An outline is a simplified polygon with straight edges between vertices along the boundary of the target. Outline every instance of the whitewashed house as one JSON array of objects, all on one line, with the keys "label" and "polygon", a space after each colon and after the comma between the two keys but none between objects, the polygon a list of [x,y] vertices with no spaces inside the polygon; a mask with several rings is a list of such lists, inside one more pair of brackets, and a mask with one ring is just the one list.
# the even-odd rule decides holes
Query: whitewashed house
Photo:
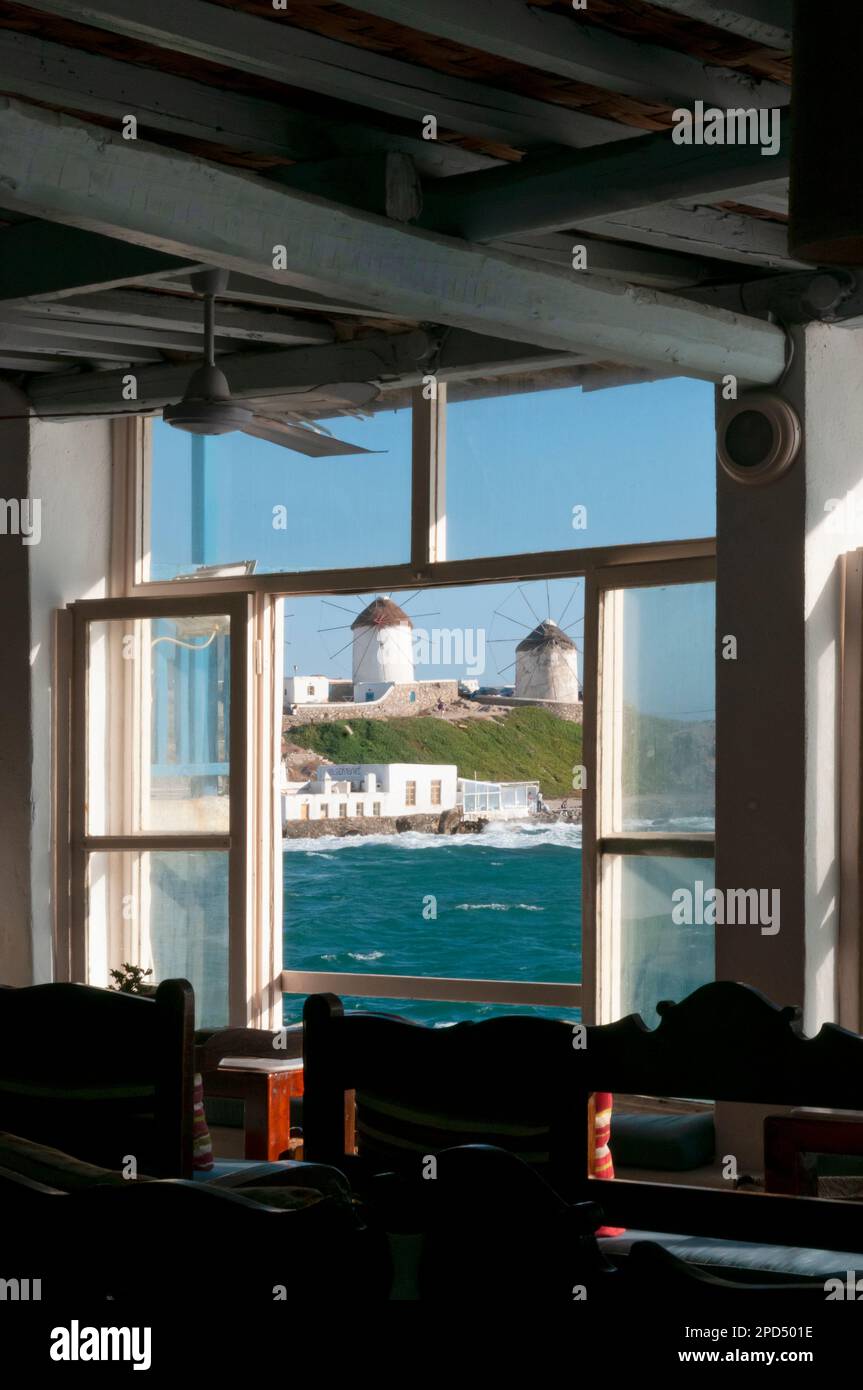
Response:
[{"label": "whitewashed house", "polygon": [[321,765],[313,779],[303,783],[282,781],[282,804],[283,822],[306,820],[342,820],[379,818],[441,813],[455,808],[457,799],[457,767],[453,765],[407,764]]},{"label": "whitewashed house", "polygon": [[286,708],[291,705],[310,704],[325,704],[329,702],[330,688],[330,682],[328,677],[319,675],[295,675],[284,679],[284,703]]}]

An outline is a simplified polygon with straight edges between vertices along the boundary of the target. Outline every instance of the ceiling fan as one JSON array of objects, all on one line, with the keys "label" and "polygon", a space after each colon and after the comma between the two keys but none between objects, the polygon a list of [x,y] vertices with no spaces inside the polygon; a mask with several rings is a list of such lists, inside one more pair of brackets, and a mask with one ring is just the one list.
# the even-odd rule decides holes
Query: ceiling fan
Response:
[{"label": "ceiling fan", "polygon": [[[232,400],[226,376],[215,363],[215,304],[217,295],[225,290],[229,272],[219,269],[208,269],[191,275],[192,288],[202,297],[204,306],[204,361],[192,374],[182,400],[164,407],[163,418],[167,424],[195,435],[213,436],[238,431],[312,457],[366,454],[374,451],[334,438],[321,424],[313,423],[281,405],[285,397],[279,397],[280,407],[271,414],[264,408],[251,409],[249,405]],[[357,410],[378,396],[377,388],[367,383],[330,383],[296,395],[297,405],[314,408],[315,402],[331,411]]]}]

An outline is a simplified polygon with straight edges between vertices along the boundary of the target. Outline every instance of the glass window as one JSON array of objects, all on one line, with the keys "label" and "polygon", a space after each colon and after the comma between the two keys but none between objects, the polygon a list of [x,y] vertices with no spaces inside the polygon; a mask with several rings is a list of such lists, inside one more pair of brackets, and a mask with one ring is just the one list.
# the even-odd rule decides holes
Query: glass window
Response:
[{"label": "glass window", "polygon": [[111,982],[109,971],[128,963],[153,970],[152,983],[171,978],[187,978],[194,988],[196,1027],[223,1026],[228,1023],[228,855],[220,851],[100,851],[88,857],[87,902],[88,980],[106,988]]},{"label": "glass window", "polygon": [[150,472],[149,579],[164,580],[193,573],[203,567],[265,573],[399,563],[410,559],[411,410],[381,412],[367,418],[338,417],[321,422],[337,438],[370,450],[368,454],[310,459],[290,449],[240,433],[208,438],[191,436],[157,420],[153,422]]},{"label": "glass window", "polygon": [[[221,833],[229,829],[230,621],[228,615],[206,615],[112,620],[89,624],[87,707],[88,712],[87,799],[88,832],[92,835],[161,832]],[[123,739],[123,730],[139,729],[137,740]]]},{"label": "glass window", "polygon": [[606,830],[714,830],[715,769],[715,585],[711,583],[616,590],[605,596],[613,634],[607,645],[613,722],[606,722],[603,756],[610,756],[611,805]]},{"label": "glass window", "polygon": [[[350,809],[387,817],[362,834],[334,819],[323,835],[290,834],[283,844],[285,1019],[299,1020],[303,990],[331,990],[343,997],[364,992],[381,1007],[433,1022],[528,1011],[566,1017],[577,1010],[582,974],[580,799],[572,784],[583,755],[580,688],[584,586],[580,580],[479,585],[428,591],[295,596],[286,601],[286,669],[327,675],[329,711],[299,707],[283,720],[283,756],[290,767],[330,779],[331,795],[344,795]],[[388,978],[406,975],[464,994],[465,999],[406,1000],[381,1005]],[[439,812],[448,812],[448,828],[466,833],[436,834]],[[536,792],[540,785],[550,805],[541,811]]]},{"label": "glass window", "polygon": [[612,1014],[616,1018],[636,1012],[652,1027],[657,1024],[656,1004],[664,999],[679,1000],[714,978],[715,910],[711,902],[714,879],[713,859],[606,855],[603,864],[603,900],[611,919]]},{"label": "glass window", "polygon": [[447,408],[447,559],[710,536],[715,533],[715,444],[713,387],[706,382],[678,378],[593,391],[571,387],[459,401],[450,398]]}]

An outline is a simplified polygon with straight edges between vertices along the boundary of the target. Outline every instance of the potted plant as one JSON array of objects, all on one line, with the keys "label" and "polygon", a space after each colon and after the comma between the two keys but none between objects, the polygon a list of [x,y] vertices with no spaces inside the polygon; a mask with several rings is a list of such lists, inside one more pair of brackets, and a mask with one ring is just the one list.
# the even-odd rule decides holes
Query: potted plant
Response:
[{"label": "potted plant", "polygon": [[148,996],[155,995],[157,986],[153,983],[146,983],[146,978],[152,976],[153,972],[151,968],[145,970],[141,967],[127,962],[123,962],[120,969],[113,969],[109,972],[111,977],[116,983],[110,987],[120,992]]}]

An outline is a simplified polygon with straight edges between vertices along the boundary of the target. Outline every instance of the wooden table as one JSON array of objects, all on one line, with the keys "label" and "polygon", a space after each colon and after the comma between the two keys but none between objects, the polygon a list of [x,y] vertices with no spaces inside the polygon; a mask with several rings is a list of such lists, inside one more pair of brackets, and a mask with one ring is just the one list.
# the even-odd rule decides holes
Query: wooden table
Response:
[{"label": "wooden table", "polygon": [[789,1115],[767,1115],[764,1124],[764,1147],[765,1187],[767,1192],[791,1195],[818,1196],[818,1180],[813,1170],[806,1170],[803,1157],[808,1153],[847,1156],[863,1156],[863,1115],[857,1112],[823,1109],[795,1109]]},{"label": "wooden table", "polygon": [[205,1102],[207,1096],[240,1100],[244,1103],[245,1158],[261,1161],[274,1161],[282,1155],[295,1156],[297,1141],[291,1141],[291,1098],[303,1095],[303,1059],[276,1060],[236,1057],[221,1060],[217,1070],[207,1071],[203,1078]]}]

